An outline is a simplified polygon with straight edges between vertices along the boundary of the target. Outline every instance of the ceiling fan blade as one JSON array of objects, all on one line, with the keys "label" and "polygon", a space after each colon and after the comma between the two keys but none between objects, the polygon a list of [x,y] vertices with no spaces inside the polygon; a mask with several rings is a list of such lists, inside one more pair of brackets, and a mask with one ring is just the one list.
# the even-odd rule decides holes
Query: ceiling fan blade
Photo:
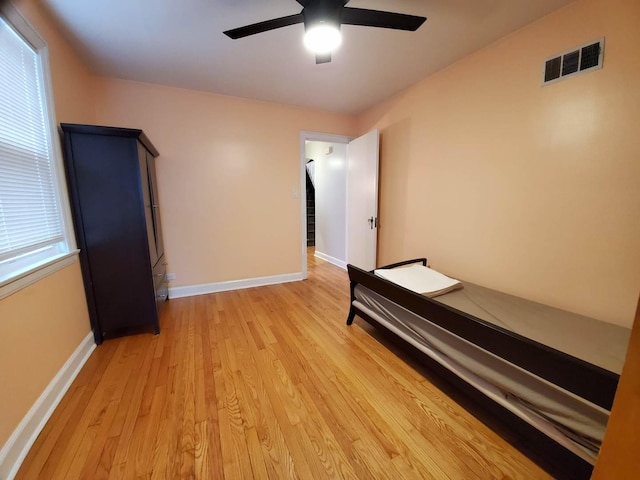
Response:
[{"label": "ceiling fan blade", "polygon": [[316,64],[320,64],[327,63],[331,62],[331,53],[326,53],[328,54],[316,54]]},{"label": "ceiling fan blade", "polygon": [[302,13],[287,16],[261,22],[233,29],[223,32],[224,34],[233,39],[237,39],[256,34],[279,28],[299,23],[303,23],[304,19]]},{"label": "ceiling fan blade", "polygon": [[416,31],[426,20],[426,17],[415,16],[411,15],[396,13],[374,10],[344,7],[342,11],[341,18],[342,24],[376,27],[412,31]]}]

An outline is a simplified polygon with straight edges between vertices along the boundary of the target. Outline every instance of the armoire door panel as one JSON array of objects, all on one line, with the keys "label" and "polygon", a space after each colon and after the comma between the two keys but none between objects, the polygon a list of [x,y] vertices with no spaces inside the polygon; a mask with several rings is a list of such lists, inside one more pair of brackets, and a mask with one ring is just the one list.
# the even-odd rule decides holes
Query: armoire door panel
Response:
[{"label": "armoire door panel", "polygon": [[153,220],[153,202],[150,183],[149,179],[147,155],[150,155],[142,144],[138,144],[138,159],[141,182],[141,191],[143,198],[146,229],[151,266],[156,264],[159,257],[157,251],[155,228]]},{"label": "armoire door panel", "polygon": [[164,246],[162,237],[162,233],[160,209],[160,204],[157,185],[156,169],[155,167],[156,159],[148,151],[146,156],[147,160],[148,176],[149,179],[152,209],[154,229],[154,236],[157,254],[157,258],[161,258],[164,254]]}]

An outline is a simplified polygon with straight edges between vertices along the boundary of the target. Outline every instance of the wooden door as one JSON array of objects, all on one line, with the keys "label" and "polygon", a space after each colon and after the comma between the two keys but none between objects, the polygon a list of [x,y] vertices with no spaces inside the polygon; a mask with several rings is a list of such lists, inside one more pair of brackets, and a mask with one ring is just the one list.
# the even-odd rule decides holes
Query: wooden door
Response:
[{"label": "wooden door", "polygon": [[346,245],[347,255],[347,262],[366,270],[372,270],[376,268],[377,254],[378,196],[379,130],[374,130],[351,141],[347,147],[347,160],[348,164],[347,179],[347,224],[346,228],[347,234]]}]

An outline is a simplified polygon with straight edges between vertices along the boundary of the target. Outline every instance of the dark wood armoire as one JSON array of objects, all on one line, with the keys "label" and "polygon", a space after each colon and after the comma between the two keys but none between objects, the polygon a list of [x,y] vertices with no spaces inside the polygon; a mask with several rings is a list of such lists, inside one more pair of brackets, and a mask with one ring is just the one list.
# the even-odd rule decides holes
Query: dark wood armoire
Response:
[{"label": "dark wood armoire", "polygon": [[66,175],[92,329],[97,344],[108,338],[147,331],[159,332],[159,313],[168,293],[155,167],[155,162],[158,152],[142,130],[86,125],[62,124]]}]

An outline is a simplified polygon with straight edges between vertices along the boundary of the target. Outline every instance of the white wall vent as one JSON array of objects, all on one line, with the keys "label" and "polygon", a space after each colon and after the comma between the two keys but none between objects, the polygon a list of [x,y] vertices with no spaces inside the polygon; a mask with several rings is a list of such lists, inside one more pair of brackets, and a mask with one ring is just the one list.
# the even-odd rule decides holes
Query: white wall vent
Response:
[{"label": "white wall vent", "polygon": [[604,38],[594,42],[591,42],[546,59],[543,68],[543,75],[542,84],[545,85],[556,82],[565,78],[575,76],[582,73],[602,68],[603,60],[604,42]]}]

